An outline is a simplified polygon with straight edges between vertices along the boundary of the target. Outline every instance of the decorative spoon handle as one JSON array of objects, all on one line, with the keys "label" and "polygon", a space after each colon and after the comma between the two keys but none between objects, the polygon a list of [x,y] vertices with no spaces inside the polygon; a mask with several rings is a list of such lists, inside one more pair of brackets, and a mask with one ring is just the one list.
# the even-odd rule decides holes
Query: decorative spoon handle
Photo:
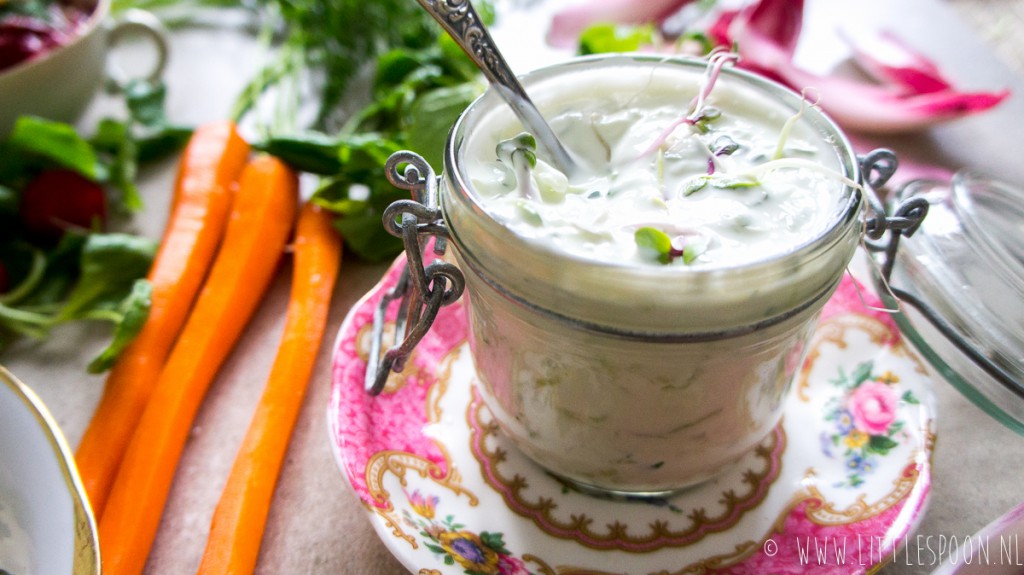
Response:
[{"label": "decorative spoon handle", "polygon": [[470,0],[418,0],[420,4],[458,44],[512,108],[524,125],[549,152],[556,166],[568,175],[576,173],[576,164],[537,109],[498,49]]}]

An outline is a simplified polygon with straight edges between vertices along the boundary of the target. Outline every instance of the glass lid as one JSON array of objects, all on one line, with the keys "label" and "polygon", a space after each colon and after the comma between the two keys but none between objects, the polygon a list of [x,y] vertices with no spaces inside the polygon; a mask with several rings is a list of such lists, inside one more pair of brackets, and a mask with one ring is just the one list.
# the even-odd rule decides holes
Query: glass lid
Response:
[{"label": "glass lid", "polygon": [[915,181],[901,189],[894,200],[901,203],[917,197],[927,202],[929,211],[918,229],[899,243],[890,279],[893,294],[902,301],[896,319],[904,333],[919,349],[929,362],[966,397],[1008,427],[1024,436],[1024,190],[966,170],[956,174],[951,182]]}]

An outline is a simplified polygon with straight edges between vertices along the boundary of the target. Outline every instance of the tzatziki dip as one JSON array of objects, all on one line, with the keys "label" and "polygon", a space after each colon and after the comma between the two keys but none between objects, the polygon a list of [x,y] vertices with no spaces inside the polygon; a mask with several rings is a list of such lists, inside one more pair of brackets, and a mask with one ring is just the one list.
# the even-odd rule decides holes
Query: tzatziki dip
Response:
[{"label": "tzatziki dip", "polygon": [[[562,86],[544,87],[535,98],[545,103],[553,130],[582,166],[581,173],[567,176],[546,161],[543,151],[533,152],[514,136],[523,129],[514,121],[494,122],[468,136],[465,154],[470,184],[486,211],[518,235],[570,255],[606,261],[721,267],[740,265],[790,251],[820,234],[833,220],[844,185],[834,147],[790,109],[736,82],[721,82],[708,88],[707,97],[697,104],[695,96],[710,79],[698,73],[680,75],[669,66],[656,66],[607,76],[599,71],[583,75]],[[648,244],[668,240],[668,252]]]},{"label": "tzatziki dip", "polygon": [[752,450],[779,423],[793,377],[797,373],[821,308],[838,283],[859,241],[861,200],[856,157],[842,133],[808,99],[757,76],[725,68],[726,56],[702,61],[623,55],[575,60],[528,74],[523,84],[581,168],[572,174],[561,173],[492,90],[463,113],[450,138],[439,199],[457,264],[465,277],[470,324],[469,343],[480,383],[478,390],[506,436],[524,453],[550,471],[584,488],[636,494],[662,494],[708,479]]}]

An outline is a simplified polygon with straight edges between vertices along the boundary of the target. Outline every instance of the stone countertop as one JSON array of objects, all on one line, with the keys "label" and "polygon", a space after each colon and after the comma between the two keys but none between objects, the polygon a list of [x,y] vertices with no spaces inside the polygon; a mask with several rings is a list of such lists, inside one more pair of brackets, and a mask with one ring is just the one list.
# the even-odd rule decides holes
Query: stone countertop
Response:
[{"label": "stone countertop", "polygon": [[[338,470],[329,445],[325,414],[329,385],[329,348],[347,310],[378,281],[386,266],[345,261],[325,339],[271,509],[257,573],[397,575],[407,572],[383,545]],[[1018,143],[1024,127],[1024,37],[1020,33],[1024,0],[906,0],[895,4],[878,0],[863,3],[887,24],[939,61],[956,78],[975,88],[1013,87],[1015,96],[994,112],[936,128],[924,135],[897,138],[892,142],[898,151],[956,168],[978,166],[1013,181],[1024,181],[1024,162],[1019,161]],[[273,357],[287,302],[289,268],[285,265],[233,355],[227,361],[200,412],[176,479],[146,573],[158,575],[194,573],[202,553],[213,509]],[[939,411],[930,505],[917,534],[964,538],[1024,499],[1024,483],[1020,479],[1024,440],[992,420],[942,381],[935,380]],[[182,123],[195,123],[227,116],[231,98],[251,72],[253,45],[240,34],[188,30],[174,33],[169,70],[169,116]],[[76,446],[102,390],[102,378],[84,375],[84,366],[101,345],[87,329],[67,329],[46,345],[20,345],[7,354],[3,363],[37,392],[51,409],[71,444]],[[150,206],[166,205],[176,166],[168,162],[143,172],[143,188]],[[143,233],[158,239],[167,213],[151,208],[137,217],[134,226]],[[935,566],[899,557],[880,571],[892,575],[928,573]],[[100,101],[85,120],[86,126],[107,109]]]}]

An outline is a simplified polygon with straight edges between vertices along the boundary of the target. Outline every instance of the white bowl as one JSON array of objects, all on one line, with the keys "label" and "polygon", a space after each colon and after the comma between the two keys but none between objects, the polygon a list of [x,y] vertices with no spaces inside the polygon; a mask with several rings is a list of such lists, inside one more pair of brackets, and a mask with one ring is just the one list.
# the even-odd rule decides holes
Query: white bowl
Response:
[{"label": "white bowl", "polygon": [[126,31],[139,31],[152,41],[157,50],[158,60],[148,78],[158,78],[162,72],[167,50],[166,38],[155,18],[134,13],[127,14],[116,23],[109,19],[110,0],[97,0],[96,6],[73,40],[33,59],[21,63],[0,73],[0,139],[8,134],[18,116],[31,115],[72,123],[79,117],[107,76],[106,64],[108,48]]},{"label": "white bowl", "polygon": [[0,494],[0,569],[16,575],[98,575],[100,568],[99,551],[94,520],[73,461],[72,453],[54,420],[38,397],[0,365]]}]

